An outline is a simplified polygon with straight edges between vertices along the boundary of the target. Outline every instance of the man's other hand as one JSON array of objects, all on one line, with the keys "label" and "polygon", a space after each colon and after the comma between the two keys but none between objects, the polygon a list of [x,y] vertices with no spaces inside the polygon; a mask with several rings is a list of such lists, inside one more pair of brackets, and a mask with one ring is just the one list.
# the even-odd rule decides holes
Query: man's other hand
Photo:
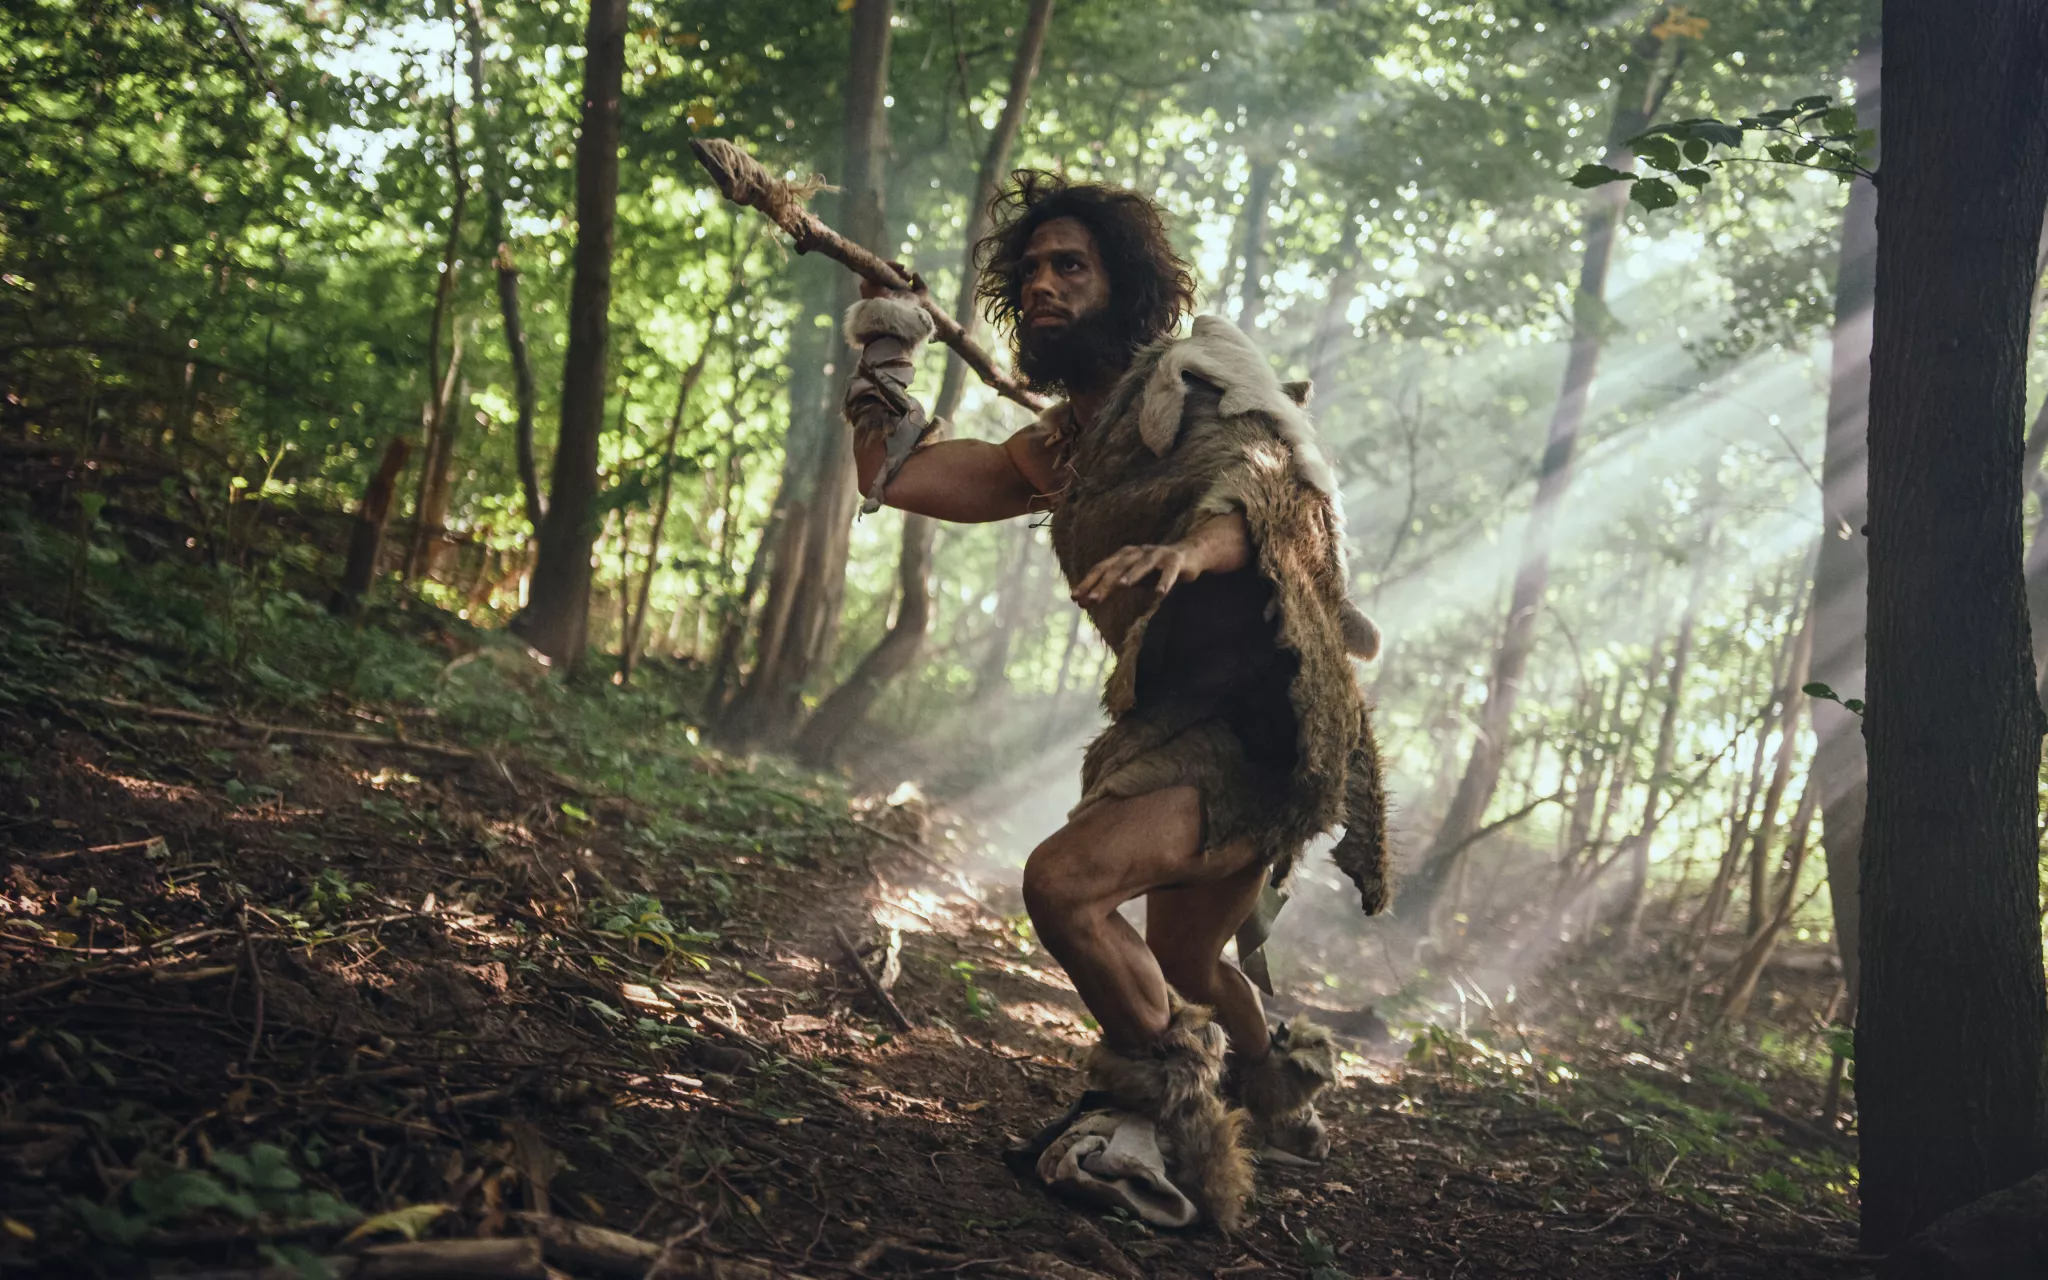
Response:
[{"label": "man's other hand", "polygon": [[1073,589],[1072,598],[1084,608],[1102,603],[1115,591],[1141,583],[1152,576],[1154,596],[1163,598],[1174,586],[1212,572],[1228,573],[1247,566],[1251,548],[1248,528],[1241,513],[1234,512],[1207,519],[1179,543],[1160,545],[1137,545],[1125,547],[1102,559]]}]

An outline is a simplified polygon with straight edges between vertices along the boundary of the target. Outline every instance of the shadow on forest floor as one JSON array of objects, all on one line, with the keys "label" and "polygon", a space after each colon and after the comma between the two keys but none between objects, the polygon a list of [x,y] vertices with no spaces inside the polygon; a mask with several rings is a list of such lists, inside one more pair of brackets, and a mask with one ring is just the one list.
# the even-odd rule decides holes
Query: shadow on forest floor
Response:
[{"label": "shadow on forest floor", "polygon": [[[171,674],[160,644],[85,624],[69,629],[19,609],[0,626],[0,1274],[286,1276],[502,1275],[1207,1277],[1852,1276],[1870,1269],[1852,1251],[1846,1140],[1789,1119],[1754,1085],[1616,1044],[1504,1028],[1468,1036],[1427,1029],[1407,1054],[1359,1043],[1330,1107],[1335,1154],[1321,1168],[1261,1170],[1256,1225],[1240,1238],[1167,1234],[1074,1210],[1010,1176],[999,1150],[1061,1110],[1079,1088],[1075,1062],[1088,1034],[1072,991],[1019,925],[1011,887],[970,884],[909,810],[848,804],[830,788],[696,750],[672,753],[670,790],[636,800],[562,773],[563,756],[420,742],[436,710],[325,694],[245,722],[250,702]],[[913,1029],[893,1032],[834,933],[866,944]],[[0,550],[0,578],[19,601],[30,560]],[[666,751],[651,738],[614,744],[628,754]]]}]

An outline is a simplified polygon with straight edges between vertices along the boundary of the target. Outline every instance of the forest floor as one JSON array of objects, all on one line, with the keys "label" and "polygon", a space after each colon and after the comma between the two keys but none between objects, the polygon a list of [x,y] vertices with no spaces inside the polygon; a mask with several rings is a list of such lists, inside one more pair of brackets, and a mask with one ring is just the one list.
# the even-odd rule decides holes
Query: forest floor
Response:
[{"label": "forest floor", "polygon": [[[513,652],[423,610],[351,631],[214,571],[134,568],[120,551],[84,557],[20,514],[0,543],[0,1275],[483,1275],[1211,1277],[1850,1277],[1872,1269],[1853,1249],[1851,1140],[1814,1123],[1819,1089],[1803,1077],[1690,1061],[1592,1021],[1417,1029],[1411,1044],[1356,1040],[1328,1105],[1335,1150],[1320,1168],[1264,1168],[1249,1231],[1166,1233],[1065,1205],[1011,1174],[1000,1155],[1074,1098],[1088,1029],[1073,991],[1030,937],[1010,883],[980,883],[957,870],[968,834],[818,779],[694,747],[656,698],[606,689],[569,695]],[[906,1031],[873,996],[856,965],[889,972]]]}]

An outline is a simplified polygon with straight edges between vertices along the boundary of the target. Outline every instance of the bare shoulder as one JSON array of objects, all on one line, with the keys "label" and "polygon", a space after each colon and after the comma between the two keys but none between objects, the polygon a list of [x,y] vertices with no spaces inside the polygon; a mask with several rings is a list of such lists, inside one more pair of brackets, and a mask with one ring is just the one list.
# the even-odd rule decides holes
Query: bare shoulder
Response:
[{"label": "bare shoulder", "polygon": [[1047,417],[1042,417],[1012,435],[1002,445],[1012,464],[1030,485],[1040,501],[1033,505],[1045,506],[1044,498],[1065,488],[1067,481],[1066,468],[1054,446]]}]

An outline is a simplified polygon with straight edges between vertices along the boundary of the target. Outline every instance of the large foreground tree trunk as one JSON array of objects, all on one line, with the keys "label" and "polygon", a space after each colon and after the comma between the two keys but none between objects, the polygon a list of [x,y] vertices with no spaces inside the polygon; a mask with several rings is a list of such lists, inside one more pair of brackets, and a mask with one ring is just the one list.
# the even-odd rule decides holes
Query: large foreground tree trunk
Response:
[{"label": "large foreground tree trunk", "polygon": [[[1507,756],[1513,715],[1535,638],[1537,620],[1548,582],[1554,523],[1572,477],[1574,453],[1596,373],[1604,334],[1606,280],[1628,190],[1616,183],[1590,193],[1582,237],[1585,246],[1574,306],[1573,332],[1560,395],[1550,422],[1535,495],[1502,635],[1494,656],[1488,689],[1471,754],[1443,822],[1404,896],[1411,913],[1428,912],[1455,877],[1493,798]],[[1633,161],[1624,143],[1647,127],[1670,87],[1672,73],[1654,29],[1662,20],[1662,8],[1636,42],[1617,90],[1616,111],[1608,133],[1605,163],[1625,170]]]},{"label": "large foreground tree trunk", "polygon": [[1857,1035],[1864,1246],[1886,1252],[1945,1211],[2021,1179],[2048,1164],[2048,1115],[2042,1090],[2048,1023],[2038,903],[2037,778],[2044,718],[2034,685],[2022,569],[2022,457],[2028,303],[2048,183],[2048,9],[2022,0],[1885,0],[1883,23],[1887,134],[1881,183],[1869,427],[1868,812],[1862,853],[1862,986]]},{"label": "large foreground tree trunk", "polygon": [[540,528],[537,559],[528,606],[515,621],[513,629],[543,654],[573,669],[581,660],[585,649],[592,576],[590,553],[598,528],[592,517],[607,376],[612,257],[619,171],[620,110],[625,54],[626,0],[591,0],[586,30],[581,129],[576,156],[577,230],[559,430],[547,513]]},{"label": "large foreground tree trunk", "polygon": [[[819,768],[832,765],[849,733],[864,721],[885,688],[915,661],[922,648],[931,617],[930,567],[937,523],[928,516],[904,514],[898,568],[899,598],[895,616],[882,639],[861,661],[850,678],[820,705],[795,743],[798,759]],[[1005,106],[990,136],[970,199],[959,295],[954,311],[972,336],[977,328],[975,249],[991,225],[989,206],[1001,182],[1023,121],[1056,0],[1033,0],[1014,58]],[[933,417],[950,424],[963,397],[968,369],[957,353],[950,351]]]},{"label": "large foreground tree trunk", "polygon": [[[1813,678],[1845,698],[1862,698],[1866,689],[1864,652],[1867,584],[1867,433],[1870,380],[1871,309],[1876,277],[1876,188],[1860,178],[1852,186],[1843,219],[1835,303],[1823,463],[1822,538],[1815,576]],[[1864,819],[1866,783],[1862,720],[1837,702],[1820,699],[1811,708],[1816,740],[1809,785],[1816,788],[1835,931],[1847,992],[1846,1008],[1854,1010],[1859,990],[1858,866]],[[1876,0],[1867,0],[1866,33],[1853,67],[1860,127],[1878,129],[1881,60]]]},{"label": "large foreground tree trunk", "polygon": [[[857,298],[857,278],[848,271],[832,275],[828,302],[833,336],[818,362],[835,366],[827,396],[800,405],[793,378],[790,432],[764,603],[757,634],[755,666],[725,715],[721,731],[735,744],[779,747],[788,744],[800,716],[802,691],[819,670],[829,666],[835,649],[855,501],[850,434],[839,418],[838,402],[853,361],[834,358],[838,319]],[[837,227],[851,242],[885,252],[882,165],[886,142],[886,98],[894,0],[854,0]]]}]

